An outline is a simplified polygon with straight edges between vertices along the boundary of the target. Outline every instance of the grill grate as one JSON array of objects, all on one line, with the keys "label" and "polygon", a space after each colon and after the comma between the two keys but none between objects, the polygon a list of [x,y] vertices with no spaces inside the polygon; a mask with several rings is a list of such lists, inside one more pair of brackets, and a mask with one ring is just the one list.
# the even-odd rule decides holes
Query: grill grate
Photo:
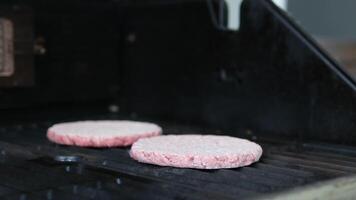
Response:
[{"label": "grill grate", "polygon": [[[207,170],[183,169],[156,166],[138,163],[130,158],[128,154],[128,149],[115,148],[107,149],[100,149],[68,147],[52,144],[45,137],[46,129],[50,123],[46,123],[14,125],[0,129],[0,197],[11,199],[113,199],[121,198],[134,199],[145,199],[149,198],[162,199],[224,199],[250,197],[267,193],[279,191],[314,182],[356,173],[356,148],[327,144],[285,142],[259,139],[257,142],[263,146],[264,154],[261,161],[250,166],[236,169]],[[175,126],[170,126],[164,129],[168,133],[175,133],[200,130],[195,128]]]}]

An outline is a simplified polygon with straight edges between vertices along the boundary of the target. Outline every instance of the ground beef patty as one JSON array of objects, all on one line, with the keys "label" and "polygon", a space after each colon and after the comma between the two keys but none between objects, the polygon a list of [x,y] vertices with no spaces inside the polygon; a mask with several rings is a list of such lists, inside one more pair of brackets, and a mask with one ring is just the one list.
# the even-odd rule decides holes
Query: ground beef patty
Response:
[{"label": "ground beef patty", "polygon": [[258,161],[262,153],[262,148],[257,144],[244,139],[236,138],[236,137],[212,135],[164,135],[150,138],[144,138],[139,140],[133,144],[129,155],[134,159],[140,162],[154,164],[164,166],[170,166],[184,168],[215,169],[224,168],[234,168],[249,165],[254,162]]},{"label": "ground beef patty", "polygon": [[63,123],[56,124],[49,128],[47,132],[47,138],[52,141],[59,144],[80,146],[87,147],[109,147],[126,146],[130,145],[134,142],[140,138],[153,136],[161,134],[162,130],[159,126],[151,123],[142,122],[126,121],[121,121],[118,120],[114,121],[83,121]]}]

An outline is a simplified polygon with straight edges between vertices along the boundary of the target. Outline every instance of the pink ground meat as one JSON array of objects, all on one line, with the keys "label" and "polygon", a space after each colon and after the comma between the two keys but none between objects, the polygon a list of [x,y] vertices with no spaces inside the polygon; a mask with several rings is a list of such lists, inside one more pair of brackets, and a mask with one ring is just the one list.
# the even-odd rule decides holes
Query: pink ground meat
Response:
[{"label": "pink ground meat", "polygon": [[83,121],[63,123],[56,124],[49,128],[47,132],[47,138],[51,141],[59,144],[68,145],[87,147],[116,147],[129,146],[140,138],[154,136],[162,134],[162,129],[158,126],[151,123],[142,122],[126,121],[114,120],[112,121]]},{"label": "pink ground meat", "polygon": [[164,166],[170,166],[184,168],[215,169],[224,168],[235,168],[249,165],[259,160],[262,154],[262,148],[257,144],[247,140],[229,136],[207,135],[164,135],[155,137],[140,139],[131,146],[130,156],[134,159],[140,162]]}]

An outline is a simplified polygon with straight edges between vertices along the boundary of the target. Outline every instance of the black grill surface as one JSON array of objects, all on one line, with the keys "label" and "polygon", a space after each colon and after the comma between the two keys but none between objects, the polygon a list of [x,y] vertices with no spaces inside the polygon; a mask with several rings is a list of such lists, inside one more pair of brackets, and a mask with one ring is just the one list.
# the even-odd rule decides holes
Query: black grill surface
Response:
[{"label": "black grill surface", "polygon": [[[261,161],[250,166],[236,169],[207,170],[185,169],[162,167],[139,163],[131,159],[128,154],[128,148],[121,148],[99,149],[62,146],[51,143],[46,139],[46,130],[54,122],[26,123],[0,127],[0,197],[6,199],[138,199],[232,199],[253,197],[267,193],[279,191],[319,181],[356,173],[356,148],[346,146],[316,143],[293,142],[286,140],[278,140],[257,138],[256,142],[262,145],[264,152]],[[166,134],[173,133],[190,133],[199,132],[198,128],[178,125],[167,124],[163,126]]]}]

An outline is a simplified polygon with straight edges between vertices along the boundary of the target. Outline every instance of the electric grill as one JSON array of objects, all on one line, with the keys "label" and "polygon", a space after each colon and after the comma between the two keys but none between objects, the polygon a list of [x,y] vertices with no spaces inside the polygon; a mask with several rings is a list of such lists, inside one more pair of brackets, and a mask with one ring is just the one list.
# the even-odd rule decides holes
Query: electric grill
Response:
[{"label": "electric grill", "polygon": [[[35,0],[29,1],[7,0],[0,3],[0,18],[6,22],[1,28],[14,33],[0,42],[14,45],[13,51],[3,48],[7,53],[0,53],[0,113],[0,197],[4,199],[231,199],[274,199],[351,198],[355,195],[356,151],[356,107],[356,83],[350,75],[321,49],[287,15],[268,0],[245,0],[241,7],[241,24],[238,31],[226,30],[226,8],[219,1],[189,0],[68,0],[55,1]],[[250,166],[236,169],[203,170],[160,167],[136,162],[129,157],[127,148],[114,148],[102,149],[62,146],[51,143],[46,139],[46,129],[54,123],[90,119],[129,119],[155,122],[163,127],[165,134],[184,134],[189,133],[224,134],[251,139],[262,145],[264,153],[260,161]]]}]

